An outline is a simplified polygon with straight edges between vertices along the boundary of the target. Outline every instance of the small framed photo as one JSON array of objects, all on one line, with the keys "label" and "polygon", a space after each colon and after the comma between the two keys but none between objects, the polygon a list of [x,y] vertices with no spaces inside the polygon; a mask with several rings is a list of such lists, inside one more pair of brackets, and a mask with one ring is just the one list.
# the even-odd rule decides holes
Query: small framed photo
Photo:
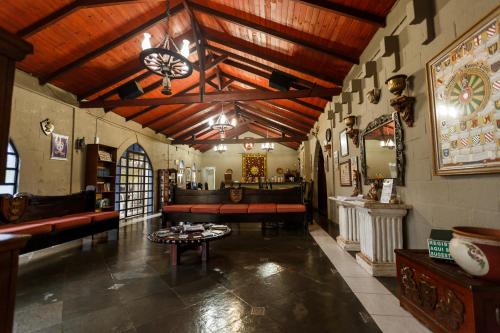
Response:
[{"label": "small framed photo", "polygon": [[340,153],[341,157],[344,157],[349,155],[348,140],[347,133],[347,129],[345,129],[341,132],[340,133]]},{"label": "small framed photo", "polygon": [[348,187],[352,186],[351,162],[350,159],[346,161],[341,163],[340,163],[339,167],[340,171],[340,185],[344,187]]},{"label": "small framed photo", "polygon": [[51,159],[60,160],[67,160],[68,150],[68,144],[69,138],[68,136],[52,133],[51,142],[51,153],[50,157]]}]

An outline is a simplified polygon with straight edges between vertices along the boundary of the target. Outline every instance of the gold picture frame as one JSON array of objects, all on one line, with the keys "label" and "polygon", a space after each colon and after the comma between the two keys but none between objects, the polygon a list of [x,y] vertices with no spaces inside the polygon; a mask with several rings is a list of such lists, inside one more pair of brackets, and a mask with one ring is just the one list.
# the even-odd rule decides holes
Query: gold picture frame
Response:
[{"label": "gold picture frame", "polygon": [[351,187],[352,185],[351,161],[351,160],[349,159],[339,164],[340,182],[340,186],[345,187]]},{"label": "gold picture frame", "polygon": [[426,66],[433,153],[433,170],[435,175],[447,175],[493,173],[500,172],[500,15],[500,5],[429,61]]}]

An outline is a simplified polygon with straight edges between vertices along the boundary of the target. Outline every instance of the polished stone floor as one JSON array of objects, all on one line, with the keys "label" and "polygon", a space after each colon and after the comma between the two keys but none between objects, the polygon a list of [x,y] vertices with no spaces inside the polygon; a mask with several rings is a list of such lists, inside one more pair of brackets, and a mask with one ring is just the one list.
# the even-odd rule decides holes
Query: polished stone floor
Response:
[{"label": "polished stone floor", "polygon": [[107,241],[103,238],[73,242],[22,257],[19,277],[16,310],[16,332],[233,332],[380,332],[379,328],[323,252],[307,232],[299,229],[262,230],[259,224],[232,224],[233,234],[229,237],[211,244],[210,262],[203,266],[196,253],[186,253],[182,259],[182,264],[176,268],[169,265],[169,258],[166,246],[149,242],[145,235],[159,227],[159,219],[145,222],[121,227],[119,241]]}]

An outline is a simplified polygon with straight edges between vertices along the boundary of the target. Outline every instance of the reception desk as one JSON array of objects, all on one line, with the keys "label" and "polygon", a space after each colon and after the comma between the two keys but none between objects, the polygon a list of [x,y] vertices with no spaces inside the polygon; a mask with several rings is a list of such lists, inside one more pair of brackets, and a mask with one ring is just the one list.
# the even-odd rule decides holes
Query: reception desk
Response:
[{"label": "reception desk", "polygon": [[356,259],[359,264],[373,276],[396,276],[395,256],[394,249],[403,249],[403,220],[411,206],[404,204],[386,204],[373,201],[347,197],[332,197],[339,209],[339,224],[340,234],[337,238],[338,245],[348,251],[359,251],[356,255]]},{"label": "reception desk", "polygon": [[[262,183],[262,185],[271,184],[272,188],[269,188],[273,190],[278,189],[285,189],[299,186],[303,186],[301,182],[268,182],[266,183]],[[259,183],[251,182],[235,182],[237,181],[229,183],[225,183],[225,187],[236,187],[240,186],[244,188],[259,189]]]}]

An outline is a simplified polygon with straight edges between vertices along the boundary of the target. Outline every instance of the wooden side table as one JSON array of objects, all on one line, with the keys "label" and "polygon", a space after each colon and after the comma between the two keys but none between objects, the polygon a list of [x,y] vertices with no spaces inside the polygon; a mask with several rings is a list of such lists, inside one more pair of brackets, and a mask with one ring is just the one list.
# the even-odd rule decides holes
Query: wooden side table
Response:
[{"label": "wooden side table", "polygon": [[24,247],[26,243],[31,236],[24,235],[0,234],[0,332],[11,332],[13,327],[13,321],[15,305],[16,291],[16,285],[18,266],[18,258],[20,250]]},{"label": "wooden side table", "polygon": [[396,255],[398,290],[398,297],[400,301],[400,305],[408,311],[434,332],[473,333],[489,333],[500,332],[500,285],[469,276],[457,265],[429,258],[427,250],[402,250],[395,250]]}]

